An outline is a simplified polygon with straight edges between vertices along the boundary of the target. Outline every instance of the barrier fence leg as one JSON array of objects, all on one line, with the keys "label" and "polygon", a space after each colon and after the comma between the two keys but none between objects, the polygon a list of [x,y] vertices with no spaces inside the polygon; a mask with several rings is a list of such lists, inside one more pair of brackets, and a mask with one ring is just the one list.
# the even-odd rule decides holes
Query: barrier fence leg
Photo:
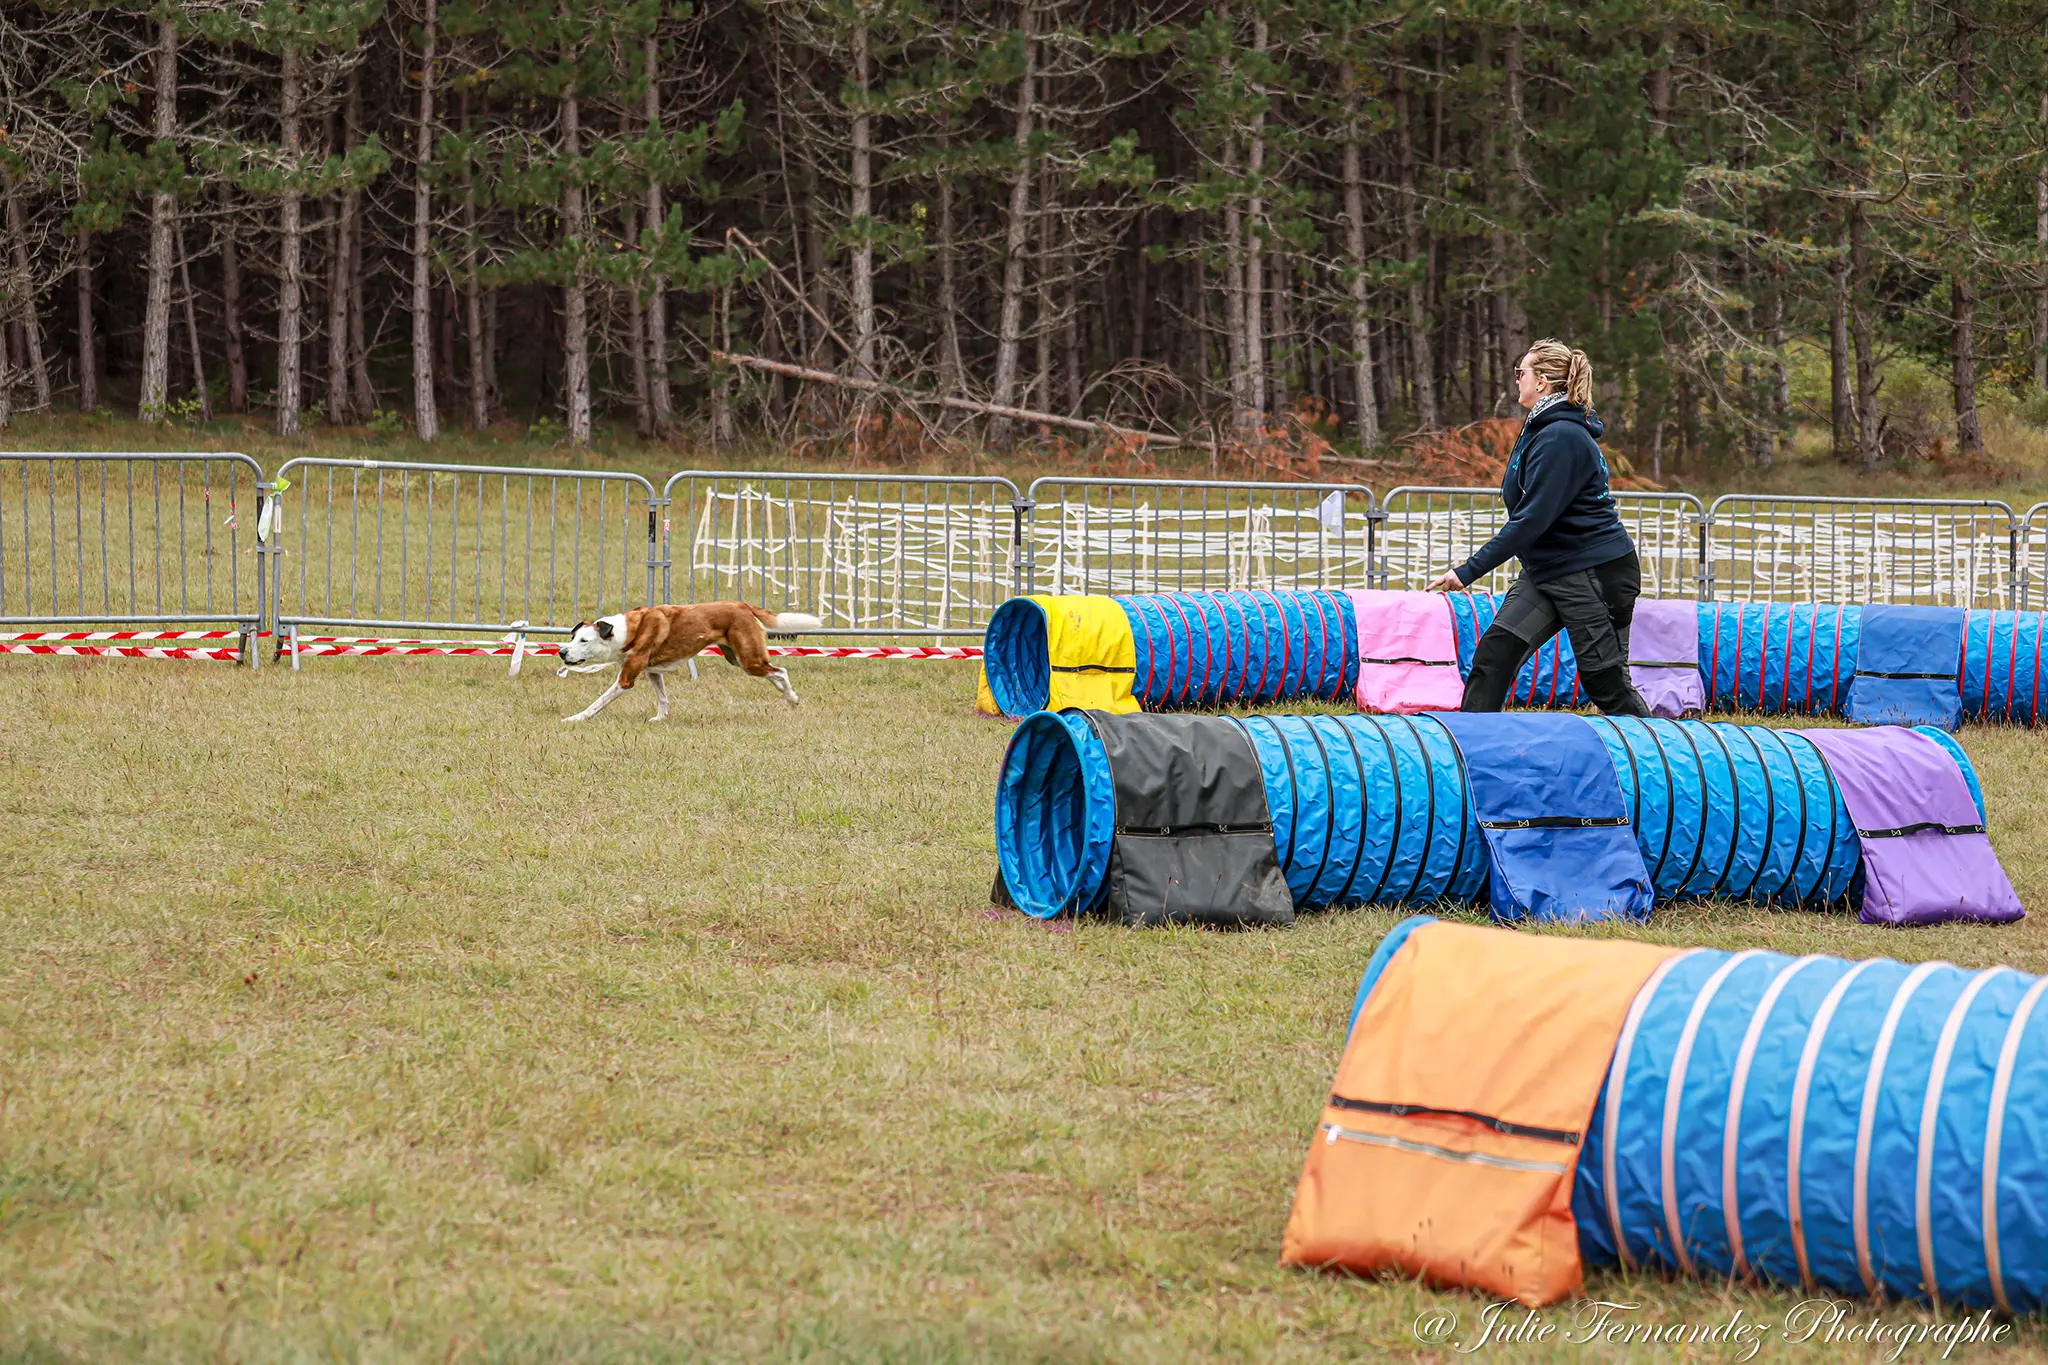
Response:
[{"label": "barrier fence leg", "polygon": [[291,670],[295,672],[300,670],[299,629],[295,622],[285,628],[289,645],[290,664]]},{"label": "barrier fence leg", "polygon": [[1036,502],[1028,497],[1013,500],[1011,504],[1013,514],[1014,596],[1029,596],[1035,589],[1034,548],[1030,533]]}]

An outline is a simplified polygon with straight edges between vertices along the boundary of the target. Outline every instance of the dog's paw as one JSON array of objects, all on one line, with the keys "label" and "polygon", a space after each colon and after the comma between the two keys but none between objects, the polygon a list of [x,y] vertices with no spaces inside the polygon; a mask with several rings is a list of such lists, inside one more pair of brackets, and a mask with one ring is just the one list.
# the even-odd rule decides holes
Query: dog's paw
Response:
[{"label": "dog's paw", "polygon": [[588,718],[579,714],[563,718],[561,723],[580,723]]},{"label": "dog's paw", "polygon": [[647,723],[651,724],[662,723],[668,718],[665,715],[658,714],[647,717]]}]

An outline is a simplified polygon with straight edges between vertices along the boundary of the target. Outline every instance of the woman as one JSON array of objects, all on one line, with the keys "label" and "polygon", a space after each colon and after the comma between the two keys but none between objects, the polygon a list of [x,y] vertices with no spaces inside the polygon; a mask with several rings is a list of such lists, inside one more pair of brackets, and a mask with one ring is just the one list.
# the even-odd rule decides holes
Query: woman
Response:
[{"label": "woman", "polygon": [[1460,591],[1513,557],[1521,559],[1521,573],[1477,647],[1461,704],[1464,711],[1500,711],[1525,661],[1562,628],[1569,633],[1583,690],[1605,714],[1643,716],[1651,713],[1631,684],[1628,667],[1628,632],[1641,582],[1639,558],[1608,491],[1608,470],[1596,440],[1605,429],[1590,405],[1590,364],[1585,353],[1548,338],[1532,345],[1515,370],[1518,399],[1530,411],[1508,461],[1501,488],[1510,521],[1462,565],[1445,572],[1429,585],[1431,591]]}]

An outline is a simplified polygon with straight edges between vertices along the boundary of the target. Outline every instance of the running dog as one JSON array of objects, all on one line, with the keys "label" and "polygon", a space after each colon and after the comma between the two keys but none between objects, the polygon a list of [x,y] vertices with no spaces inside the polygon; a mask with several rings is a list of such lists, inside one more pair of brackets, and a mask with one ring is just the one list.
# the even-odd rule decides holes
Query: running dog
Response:
[{"label": "running dog", "polygon": [[810,614],[774,613],[736,601],[648,607],[577,624],[561,650],[558,676],[619,664],[620,675],[593,703],[564,722],[581,722],[594,717],[645,674],[654,687],[656,707],[651,723],[666,720],[669,711],[663,674],[685,665],[701,651],[715,647],[728,661],[753,676],[769,678],[792,707],[801,704],[783,669],[768,662],[765,630],[796,631],[821,629],[823,622]]}]

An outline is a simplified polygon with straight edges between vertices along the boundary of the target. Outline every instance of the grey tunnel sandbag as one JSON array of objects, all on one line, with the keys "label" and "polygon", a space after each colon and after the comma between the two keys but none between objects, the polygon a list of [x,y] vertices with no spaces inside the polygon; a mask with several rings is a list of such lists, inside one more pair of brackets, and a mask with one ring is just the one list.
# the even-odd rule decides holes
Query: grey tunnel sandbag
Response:
[{"label": "grey tunnel sandbag", "polygon": [[[1456,748],[1442,724],[1426,716],[1174,717],[1192,728],[1248,737],[1263,780],[1275,854],[1297,910],[1349,904],[1417,905],[1479,898],[1489,866]],[[1725,898],[1784,905],[1831,905],[1850,895],[1861,865],[1861,844],[1833,779],[1811,742],[1794,733],[1721,722],[1588,718],[1611,757],[1656,899]],[[1115,786],[1099,731],[1157,723],[1164,716],[1039,713],[1020,725],[1005,756],[997,798],[997,845],[1006,882],[1019,909],[1040,917],[1095,908],[1103,901],[1117,816]],[[1959,746],[1945,734],[1925,731],[1953,753],[1982,810],[1975,773]]]},{"label": "grey tunnel sandbag", "polygon": [[1116,805],[1115,834],[1104,884],[1104,911],[1128,926],[1147,927],[1167,923],[1284,925],[1293,922],[1295,907],[1277,861],[1264,781],[1252,749],[1241,732],[1205,716],[1165,715],[1135,717],[1086,712],[1108,764]]},{"label": "grey tunnel sandbag", "polygon": [[1577,1167],[1572,1206],[1585,1262],[1665,1269],[1717,1281],[1747,1274],[1793,1286],[2031,1312],[2048,1302],[2048,1069],[2034,1063],[2048,1048],[2048,1020],[2037,1006],[2048,982],[2001,966],[1975,973],[1950,965],[1698,949],[1672,958],[1643,987],[1623,1028]]}]

